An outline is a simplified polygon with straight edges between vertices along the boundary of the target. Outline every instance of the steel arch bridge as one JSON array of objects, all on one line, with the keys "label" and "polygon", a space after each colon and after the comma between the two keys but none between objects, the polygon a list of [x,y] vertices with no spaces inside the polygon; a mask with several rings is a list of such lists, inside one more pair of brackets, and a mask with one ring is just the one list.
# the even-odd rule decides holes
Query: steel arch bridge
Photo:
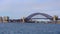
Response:
[{"label": "steel arch bridge", "polygon": [[52,16],[49,15],[44,13],[34,13],[25,18],[26,21],[27,19],[27,21],[31,19],[33,17],[37,15],[41,15],[45,17],[46,17],[46,19],[52,20]]}]

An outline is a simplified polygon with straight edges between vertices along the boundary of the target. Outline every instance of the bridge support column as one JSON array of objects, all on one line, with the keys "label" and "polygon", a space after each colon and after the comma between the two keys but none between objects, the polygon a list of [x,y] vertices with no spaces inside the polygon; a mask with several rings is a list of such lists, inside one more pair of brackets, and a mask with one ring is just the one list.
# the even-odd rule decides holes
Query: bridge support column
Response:
[{"label": "bridge support column", "polygon": [[25,18],[23,16],[22,20],[23,24],[25,22]]}]

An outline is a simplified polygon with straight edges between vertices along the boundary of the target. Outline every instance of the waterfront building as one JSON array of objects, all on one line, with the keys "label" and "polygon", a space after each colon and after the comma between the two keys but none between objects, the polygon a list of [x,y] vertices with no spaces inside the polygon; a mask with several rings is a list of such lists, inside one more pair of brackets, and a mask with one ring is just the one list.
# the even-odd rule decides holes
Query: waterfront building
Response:
[{"label": "waterfront building", "polygon": [[0,22],[3,22],[2,16],[0,16]]},{"label": "waterfront building", "polygon": [[57,24],[60,24],[60,20],[57,20]]},{"label": "waterfront building", "polygon": [[5,23],[9,22],[9,17],[8,16],[4,16],[3,18],[3,22],[7,22]]}]

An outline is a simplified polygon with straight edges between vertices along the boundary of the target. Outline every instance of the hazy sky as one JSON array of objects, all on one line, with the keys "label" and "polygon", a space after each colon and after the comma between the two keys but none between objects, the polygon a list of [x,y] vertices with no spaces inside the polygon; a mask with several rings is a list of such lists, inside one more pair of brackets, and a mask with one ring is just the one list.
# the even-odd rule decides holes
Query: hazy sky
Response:
[{"label": "hazy sky", "polygon": [[31,13],[42,12],[40,13],[45,13],[53,16],[54,15],[58,15],[60,18],[60,0],[0,0],[0,16],[9,16],[11,18],[20,18],[24,16],[25,17],[31,14]]}]

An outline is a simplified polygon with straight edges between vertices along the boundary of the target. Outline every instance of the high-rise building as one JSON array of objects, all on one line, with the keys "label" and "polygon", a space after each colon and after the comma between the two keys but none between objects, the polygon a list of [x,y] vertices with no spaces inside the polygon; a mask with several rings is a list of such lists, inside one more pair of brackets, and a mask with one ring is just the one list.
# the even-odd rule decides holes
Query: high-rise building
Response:
[{"label": "high-rise building", "polygon": [[5,23],[9,22],[9,17],[8,16],[4,16],[3,18],[3,22],[7,22]]}]

